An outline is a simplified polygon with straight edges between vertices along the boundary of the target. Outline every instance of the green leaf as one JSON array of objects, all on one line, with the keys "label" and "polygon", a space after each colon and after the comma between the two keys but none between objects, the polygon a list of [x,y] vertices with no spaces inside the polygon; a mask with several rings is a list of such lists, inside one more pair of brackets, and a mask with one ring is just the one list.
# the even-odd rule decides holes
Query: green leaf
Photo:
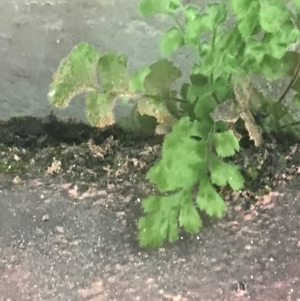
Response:
[{"label": "green leaf", "polygon": [[161,59],[153,63],[150,67],[150,73],[145,77],[144,84],[144,93],[147,94],[166,97],[170,96],[170,91],[175,80],[182,76],[182,72],[179,68],[175,67],[173,63],[166,59]]},{"label": "green leaf", "polygon": [[[300,94],[300,77],[298,77],[298,78],[295,82],[293,86],[293,90],[295,90],[299,96]],[[300,110],[300,107],[299,108]]]},{"label": "green leaf", "polygon": [[150,72],[150,68],[148,67],[142,67],[142,68],[131,75],[129,84],[130,88],[133,92],[142,92],[144,89],[144,81],[146,77]]},{"label": "green leaf", "polygon": [[213,137],[216,150],[218,156],[223,157],[221,158],[232,156],[240,149],[238,140],[234,134],[231,130],[228,131],[220,133],[215,133]]},{"label": "green leaf", "polygon": [[100,57],[100,52],[87,43],[79,43],[61,62],[56,73],[54,74],[52,83],[49,90],[48,97],[50,103],[60,108],[67,107],[72,98],[84,93],[93,93],[98,90],[99,86],[97,79],[96,72],[97,64]]},{"label": "green leaf", "polygon": [[111,125],[115,123],[112,111],[113,104],[114,98],[110,95],[109,95],[102,93],[91,93],[87,96],[86,101],[86,113],[88,121],[90,122],[92,126],[103,128],[106,126]]},{"label": "green leaf", "polygon": [[187,22],[190,21],[196,20],[195,19],[198,15],[199,17],[199,8],[195,6],[191,5],[187,6],[184,10],[184,12],[186,19]]},{"label": "green leaf", "polygon": [[142,202],[142,206],[146,214],[146,215],[140,218],[138,225],[139,232],[138,234],[140,246],[145,247],[160,247],[164,241],[167,240],[171,242],[178,240],[178,221],[180,226],[184,228],[184,230],[190,233],[196,233],[202,225],[201,219],[197,210],[192,202],[191,189],[183,189],[174,194],[167,196],[158,196],[154,195],[146,197]]},{"label": "green leaf", "polygon": [[269,105],[268,109],[268,113],[271,115],[278,121],[282,118],[284,117],[284,115],[288,114],[288,107],[282,102],[276,102]]},{"label": "green leaf", "polygon": [[197,182],[202,167],[206,166],[205,157],[205,146],[200,142],[190,138],[193,135],[197,135],[196,124],[189,121],[187,117],[186,118],[182,118],[173,126],[173,130],[166,137],[163,144],[162,159],[153,166],[148,172],[146,178],[155,184],[156,184],[160,191],[173,191],[179,188],[189,187]]},{"label": "green leaf", "polygon": [[175,210],[179,211],[183,195],[181,190],[179,193],[173,194],[169,196],[163,196],[151,195],[145,198],[142,202],[142,206],[146,214],[147,213],[155,213],[159,212],[163,213],[167,215],[170,211]]},{"label": "green leaf", "polygon": [[208,16],[208,20],[207,18],[209,28],[212,30],[215,29],[225,22],[227,18],[227,10],[226,5],[223,1],[222,3],[210,3],[206,5],[206,13]]},{"label": "green leaf", "polygon": [[214,84],[215,82],[215,94],[219,100],[223,101],[231,97],[232,97],[232,89],[230,81],[230,76],[227,76],[225,73],[224,76],[216,78],[215,79]]},{"label": "green leaf", "polygon": [[200,37],[201,34],[210,30],[208,22],[209,18],[208,14],[204,13],[200,14],[199,11],[196,16],[192,19],[188,19],[186,23],[186,29],[184,35],[184,40],[187,45],[193,46],[197,46],[199,45]]},{"label": "green leaf", "polygon": [[181,32],[178,28],[174,27],[172,27],[164,33],[160,41],[160,51],[163,56],[169,56],[175,52],[180,46],[184,45],[184,41],[183,36]]},{"label": "green leaf", "polygon": [[261,42],[262,46],[264,46],[265,50],[265,53],[275,58],[280,59],[282,58],[286,51],[287,47],[287,46],[281,43],[279,35],[277,33],[274,35],[270,33],[266,33],[263,38]]},{"label": "green leaf", "polygon": [[151,134],[154,133],[155,129],[158,124],[157,120],[154,116],[146,115],[140,115],[138,112],[135,117],[136,122],[137,120],[138,127],[138,131],[141,133],[147,133]]},{"label": "green leaf", "polygon": [[[215,45],[218,45],[218,48],[210,43],[203,43],[201,50],[201,55],[203,58],[199,70],[195,70],[195,66],[192,70],[193,73],[200,73],[207,76],[213,76],[213,78],[216,78],[231,74],[239,67],[239,63],[237,60],[241,55],[241,47],[243,42],[240,36],[236,34],[236,32],[231,31],[227,32],[223,30],[219,30],[217,34],[215,40]],[[234,44],[230,41],[230,37],[234,38],[236,43]]]},{"label": "green leaf", "polygon": [[217,38],[218,47],[226,52],[226,56],[230,56],[230,55],[234,57],[238,65],[241,58],[241,54],[242,54],[244,50],[245,42],[244,42],[241,34],[237,27],[234,27],[228,30],[223,30],[218,33]]},{"label": "green leaf", "polygon": [[228,50],[224,50],[223,52],[219,57],[218,68],[214,70],[213,75],[214,78],[216,79],[220,77],[227,76],[233,73],[240,68],[240,66],[235,56],[231,53],[230,54],[229,48]]},{"label": "green leaf", "polygon": [[158,96],[159,97],[144,97],[139,100],[137,106],[137,111],[142,115],[148,115],[153,116],[157,119],[158,123],[172,124],[176,121],[175,117],[171,114],[165,104],[165,102],[163,98]]},{"label": "green leaf", "polygon": [[200,96],[197,101],[194,109],[194,113],[197,119],[200,120],[206,120],[204,121],[213,123],[213,121],[210,114],[213,112],[217,104],[216,101],[212,95],[207,95],[203,94],[203,97],[200,93]]},{"label": "green leaf", "polygon": [[227,174],[226,175],[227,168],[226,163],[214,156],[212,157],[211,158],[211,172],[210,170],[211,175],[210,175],[212,183],[217,185],[221,187],[225,187],[226,186],[228,181]]},{"label": "green leaf", "polygon": [[248,0],[231,0],[231,8],[233,12],[237,18],[239,20],[243,18],[247,13],[253,2],[257,2],[258,1]]},{"label": "green leaf", "polygon": [[292,76],[294,72],[298,62],[299,58],[298,59],[299,56],[297,52],[289,51],[287,51],[282,58],[278,59],[273,57],[269,55],[265,55],[264,58],[261,63],[261,69],[266,79],[273,80],[281,79],[286,77],[287,76]]},{"label": "green leaf", "polygon": [[138,235],[139,245],[142,247],[149,247],[151,248],[160,247],[163,243],[167,235],[168,227],[168,220],[165,219],[164,216],[160,215],[148,215],[144,217],[139,218],[138,227],[139,230]]},{"label": "green leaf", "polygon": [[183,227],[186,232],[191,233],[196,233],[198,232],[202,225],[202,221],[197,210],[194,205],[191,199],[191,195],[187,195],[187,199],[186,200],[183,204],[180,209],[179,219],[179,223],[180,227]]},{"label": "green leaf", "polygon": [[[151,115],[156,117],[159,123],[164,123],[173,124],[176,120],[175,116],[176,116],[175,112],[179,111],[177,110],[177,103],[173,100],[177,92],[172,91],[172,86],[176,80],[178,78],[182,75],[181,70],[174,66],[172,62],[171,62],[166,59],[161,59],[149,66],[150,72],[144,77],[143,90],[145,96],[138,103],[138,112],[142,115]],[[174,112],[174,116],[172,115]]]},{"label": "green leaf", "polygon": [[293,3],[295,7],[298,18],[299,21],[300,15],[300,4],[299,0],[292,0]]},{"label": "green leaf", "polygon": [[127,64],[128,58],[124,55],[118,55],[112,52],[108,52],[99,59],[98,66],[98,73],[99,71],[103,90],[106,92],[108,91],[112,93],[116,92],[117,93],[123,93],[128,91],[129,83],[129,78],[127,68]]},{"label": "green leaf", "polygon": [[248,9],[245,13],[242,18],[238,19],[238,23],[237,23],[239,31],[244,40],[248,40],[249,37],[256,32],[258,24],[259,24],[259,16],[260,6],[259,2],[253,1]]},{"label": "green leaf", "polygon": [[191,84],[185,83],[183,84],[182,84],[180,92],[180,97],[181,95],[182,99],[187,99],[187,95],[189,86]]},{"label": "green leaf", "polygon": [[231,187],[233,190],[237,191],[243,188],[244,182],[244,180],[239,170],[236,166],[226,163],[216,157],[211,157],[211,182],[221,187],[225,187],[228,183]]},{"label": "green leaf", "polygon": [[197,135],[194,136],[201,138],[203,143],[204,142],[206,143],[209,145],[210,142],[208,142],[210,139],[211,134],[214,132],[214,123],[209,120],[205,120],[205,119],[200,121],[196,120],[195,122],[197,127]]},{"label": "green leaf", "polygon": [[191,74],[190,77],[190,81],[192,85],[199,86],[201,87],[209,84],[210,81],[208,76],[205,76],[201,74]]},{"label": "green leaf", "polygon": [[272,6],[271,1],[263,1],[259,15],[260,19],[260,23],[262,27],[266,32],[273,33],[277,33],[281,28],[285,22],[289,20],[290,15],[288,11],[283,9],[279,6],[273,5]]},{"label": "green leaf", "polygon": [[197,206],[202,210],[208,215],[211,216],[222,217],[226,210],[226,205],[225,203],[220,196],[213,187],[207,178],[202,178],[200,183],[200,187],[198,193],[196,201]]},{"label": "green leaf", "polygon": [[300,32],[298,27],[296,27],[293,20],[290,20],[287,22],[281,27],[280,34],[278,34],[278,36],[281,42],[288,46],[294,43],[298,43],[300,38]]},{"label": "green leaf", "polygon": [[197,101],[201,101],[212,95],[212,94],[215,90],[215,84],[213,83],[209,83],[201,85],[195,84],[190,84],[188,89],[187,96],[188,100],[192,103],[194,103]]},{"label": "green leaf", "polygon": [[149,16],[160,13],[165,14],[170,14],[175,12],[181,5],[180,0],[158,0],[160,1],[154,0],[141,0],[139,6],[139,11],[142,16]]},{"label": "green leaf", "polygon": [[242,189],[244,186],[244,179],[241,173],[240,172],[239,167],[230,165],[229,166],[227,170],[228,174],[228,183],[230,186],[234,191],[238,191]]},{"label": "green leaf", "polygon": [[164,241],[166,239],[171,242],[178,240],[178,217],[180,208],[180,204],[182,201],[182,192],[180,191],[179,193],[168,196],[163,197],[159,196],[149,196],[145,198],[142,202],[142,206],[147,214],[146,216],[140,218],[138,223],[138,227],[139,233],[138,234],[139,242],[141,247],[159,247]]},{"label": "green leaf", "polygon": [[113,113],[115,122],[126,132],[132,132],[136,134],[153,134],[156,126],[156,118],[152,116],[147,116],[151,119],[145,122],[145,124],[142,124],[144,116],[140,116],[139,112],[137,110],[137,105],[135,100],[125,95],[119,95],[115,100],[113,108]]},{"label": "green leaf", "polygon": [[[250,70],[255,73],[256,69],[259,74],[261,71],[261,67],[260,65],[265,56],[266,52],[264,45],[260,42],[253,38],[249,38],[247,42],[247,46],[245,50],[244,58],[243,63],[243,68]],[[250,68],[246,68],[249,67],[250,65]]]}]

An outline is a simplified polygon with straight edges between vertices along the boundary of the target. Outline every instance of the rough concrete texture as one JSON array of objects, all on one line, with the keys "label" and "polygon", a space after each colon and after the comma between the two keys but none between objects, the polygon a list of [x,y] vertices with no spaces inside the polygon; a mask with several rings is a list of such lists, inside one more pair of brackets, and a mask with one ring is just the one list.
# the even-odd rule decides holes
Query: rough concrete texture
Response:
[{"label": "rough concrete texture", "polygon": [[[184,236],[176,243],[157,250],[150,251],[138,248],[136,240],[136,221],[140,207],[140,196],[145,187],[142,183],[121,185],[112,193],[104,190],[80,193],[77,186],[70,183],[54,184],[47,180],[28,182],[21,185],[13,185],[0,177],[0,223],[5,226],[0,228],[0,301],[131,301],[135,300],[164,301],[281,301],[286,300],[295,301],[300,299],[300,284],[299,197],[298,180],[293,184],[272,192],[248,212],[244,212],[236,205],[230,206],[225,218],[218,223],[205,227],[199,234],[192,236]],[[110,202],[115,204],[113,209],[108,206]]]},{"label": "rough concrete texture", "polygon": [[[44,1],[32,1],[20,0],[14,1],[0,0],[0,60],[1,64],[0,85],[0,119],[18,115],[46,116],[53,108],[48,102],[47,98],[48,88],[52,79],[52,75],[58,66],[61,59],[79,42],[85,41],[90,43],[104,52],[110,50],[123,53],[130,57],[130,68],[135,69],[151,63],[159,57],[158,42],[162,32],[172,23],[164,17],[141,18],[138,13],[139,0],[78,0],[66,1],[60,0]],[[59,116],[66,117],[84,118],[84,103],[80,99],[72,102],[68,108],[59,112]],[[189,67],[187,51],[177,54],[177,59],[187,71]]]},{"label": "rough concrete texture", "polygon": [[[129,58],[129,66],[131,70],[147,65],[159,58],[159,40],[162,32],[172,25],[172,20],[162,15],[146,18],[139,16],[138,11],[139,0],[68,0],[35,1],[17,0],[0,0],[0,60],[1,64],[0,83],[0,119],[18,115],[46,116],[52,110],[61,117],[71,117],[85,120],[84,105],[82,99],[73,100],[67,109],[58,111],[48,103],[47,96],[49,85],[61,59],[79,42],[85,41],[90,43],[104,52],[110,50],[126,54]],[[193,53],[188,49],[184,48],[179,50],[173,58],[176,64],[181,68],[186,76],[193,62]],[[265,91],[273,91],[275,95],[281,94],[286,85],[277,82],[270,86],[260,80],[258,84]],[[203,0],[184,0],[183,4],[194,4],[201,7],[209,1]]]}]

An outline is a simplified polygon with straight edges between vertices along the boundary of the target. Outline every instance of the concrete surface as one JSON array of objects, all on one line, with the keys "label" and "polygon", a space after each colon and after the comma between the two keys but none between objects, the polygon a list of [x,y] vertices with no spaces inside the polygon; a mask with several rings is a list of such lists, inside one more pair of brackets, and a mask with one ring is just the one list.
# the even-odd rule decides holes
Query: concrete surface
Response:
[{"label": "concrete surface", "polygon": [[267,301],[300,300],[300,247],[299,232],[300,228],[299,215],[300,210],[298,181],[268,195],[251,210],[246,213],[233,203],[222,221],[202,229],[199,234],[193,236],[185,235],[176,243],[157,250],[150,251],[138,248],[136,240],[136,223],[140,210],[140,198],[146,189],[143,181],[133,184],[122,182],[114,192],[102,190],[93,193],[79,193],[78,187],[70,183],[56,184],[40,179],[18,185],[11,184],[0,176],[0,279],[0,301],[166,301]]}]

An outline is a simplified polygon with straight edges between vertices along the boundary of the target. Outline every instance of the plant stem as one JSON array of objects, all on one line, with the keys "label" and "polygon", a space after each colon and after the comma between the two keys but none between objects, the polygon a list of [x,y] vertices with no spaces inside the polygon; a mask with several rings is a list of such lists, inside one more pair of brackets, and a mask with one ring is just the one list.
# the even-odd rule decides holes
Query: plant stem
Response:
[{"label": "plant stem", "polygon": [[286,88],[283,93],[280,97],[277,102],[282,102],[286,96],[287,94],[293,86],[297,80],[299,76],[300,66],[300,54],[299,52],[299,57],[297,65],[293,75],[290,82]]},{"label": "plant stem", "polygon": [[278,130],[280,130],[286,128],[288,126],[295,126],[300,125],[300,121],[297,121],[292,123],[284,125],[283,125],[279,127],[278,126]]},{"label": "plant stem", "polygon": [[183,35],[184,35],[185,31],[184,27],[182,26],[176,15],[172,13],[171,16],[174,20],[180,30]]}]

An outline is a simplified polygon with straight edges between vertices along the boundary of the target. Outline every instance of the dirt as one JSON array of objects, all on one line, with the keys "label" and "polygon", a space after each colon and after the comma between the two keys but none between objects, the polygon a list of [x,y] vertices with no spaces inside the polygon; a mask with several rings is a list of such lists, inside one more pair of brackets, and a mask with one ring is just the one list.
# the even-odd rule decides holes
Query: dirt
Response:
[{"label": "dirt", "polygon": [[197,235],[182,234],[178,242],[165,245],[157,250],[147,250],[139,247],[137,239],[137,221],[142,214],[141,200],[156,189],[145,178],[146,171],[160,158],[163,137],[155,136],[143,137],[124,132],[115,126],[100,131],[85,124],[70,120],[64,123],[52,115],[43,120],[31,116],[0,121],[0,300],[94,300],[249,300],[298,300],[300,296],[300,254],[299,145],[284,140],[268,141],[259,149],[246,144],[241,154],[231,159],[240,165],[246,180],[245,189],[236,195],[225,189],[222,193],[229,208],[224,218],[220,220],[205,219],[204,226]]}]

